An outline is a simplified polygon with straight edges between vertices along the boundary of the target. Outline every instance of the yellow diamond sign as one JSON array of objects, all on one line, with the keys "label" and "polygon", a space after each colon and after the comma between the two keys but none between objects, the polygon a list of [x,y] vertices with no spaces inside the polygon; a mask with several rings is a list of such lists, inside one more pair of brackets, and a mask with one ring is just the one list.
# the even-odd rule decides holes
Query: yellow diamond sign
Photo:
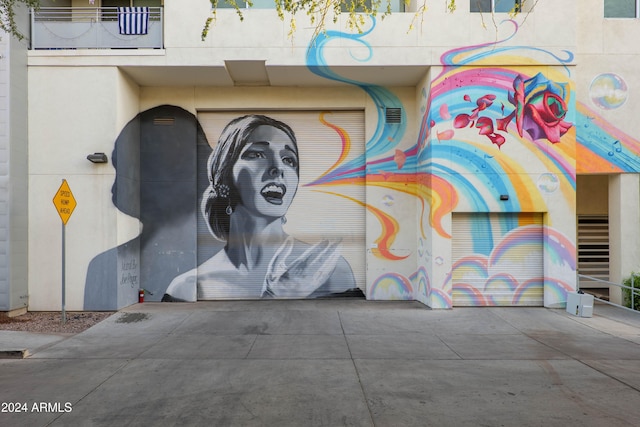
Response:
[{"label": "yellow diamond sign", "polygon": [[66,224],[77,204],[75,199],[66,180],[63,180],[61,185],[53,199],[53,203],[55,206],[62,220],[63,224],[67,225]]}]

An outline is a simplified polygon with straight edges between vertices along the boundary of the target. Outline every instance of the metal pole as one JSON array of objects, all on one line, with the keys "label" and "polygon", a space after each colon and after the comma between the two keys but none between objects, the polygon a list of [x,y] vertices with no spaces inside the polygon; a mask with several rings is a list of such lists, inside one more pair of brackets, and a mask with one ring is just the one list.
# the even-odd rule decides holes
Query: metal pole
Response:
[{"label": "metal pole", "polygon": [[35,42],[35,12],[34,8],[30,8],[30,15],[31,27],[30,31],[31,35],[30,42],[30,46],[32,49],[35,48],[36,43]]},{"label": "metal pole", "polygon": [[66,261],[65,256],[66,250],[65,245],[66,247],[65,236],[65,225],[63,221],[62,226],[62,305],[61,309],[62,317],[62,324],[66,323],[65,300],[65,269]]},{"label": "metal pole", "polygon": [[632,272],[631,279],[631,309],[635,311],[634,304],[635,291],[634,280],[635,274],[633,273]]}]

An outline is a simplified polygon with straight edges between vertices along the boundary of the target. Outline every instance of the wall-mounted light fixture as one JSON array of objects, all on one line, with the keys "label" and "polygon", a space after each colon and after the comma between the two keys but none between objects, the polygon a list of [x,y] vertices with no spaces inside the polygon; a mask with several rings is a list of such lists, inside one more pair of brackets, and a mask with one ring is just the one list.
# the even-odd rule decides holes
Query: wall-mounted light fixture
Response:
[{"label": "wall-mounted light fixture", "polygon": [[509,199],[509,195],[503,194],[501,195],[500,196],[500,200],[503,201],[508,201]]},{"label": "wall-mounted light fixture", "polygon": [[93,163],[107,163],[108,161],[107,155],[104,153],[95,153],[87,155],[87,159]]}]

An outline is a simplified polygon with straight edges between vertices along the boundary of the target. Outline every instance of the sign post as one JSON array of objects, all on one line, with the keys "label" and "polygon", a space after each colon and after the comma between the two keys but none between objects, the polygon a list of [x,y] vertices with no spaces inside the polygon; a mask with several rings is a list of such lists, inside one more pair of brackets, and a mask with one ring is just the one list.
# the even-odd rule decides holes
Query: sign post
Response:
[{"label": "sign post", "polygon": [[75,199],[66,180],[63,178],[62,183],[53,199],[53,203],[57,210],[62,222],[62,304],[61,302],[62,323],[66,323],[65,302],[65,280],[66,255],[65,228],[67,223],[77,204]]}]

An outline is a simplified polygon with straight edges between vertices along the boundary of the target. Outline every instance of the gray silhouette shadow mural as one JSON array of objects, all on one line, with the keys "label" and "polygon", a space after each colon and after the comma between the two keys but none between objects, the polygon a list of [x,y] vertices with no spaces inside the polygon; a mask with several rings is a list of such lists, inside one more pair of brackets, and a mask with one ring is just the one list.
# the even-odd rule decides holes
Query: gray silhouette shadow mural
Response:
[{"label": "gray silhouette shadow mural", "polygon": [[143,229],[136,238],[98,255],[89,264],[85,286],[84,310],[114,310],[136,302],[139,289],[146,289],[145,301],[194,301],[201,299],[309,298],[364,295],[357,287],[350,265],[342,255],[340,241],[326,239],[313,243],[303,242],[285,232],[286,215],[298,189],[300,168],[296,136],[288,124],[263,115],[249,115],[238,117],[226,125],[213,151],[196,117],[182,108],[164,105],[140,113],[125,126],[115,142],[111,160],[117,174],[112,188],[112,202],[122,212],[140,220]]},{"label": "gray silhouette shadow mural", "polygon": [[198,159],[207,159],[211,150],[199,123],[193,114],[177,106],[162,105],[140,113],[125,126],[116,140],[111,160],[117,174],[112,189],[112,202],[121,212],[139,219],[142,224],[141,234],[134,239],[98,255],[89,263],[85,285],[84,310],[113,310],[137,302],[138,291],[143,287],[146,291],[145,301],[160,301],[173,278],[197,267],[197,230],[199,198],[207,184],[206,180],[199,185],[196,172],[206,166],[198,164]]},{"label": "gray silhouette shadow mural", "polygon": [[283,228],[288,210],[295,197],[299,183],[299,167],[298,145],[294,132],[287,124],[263,115],[248,115],[236,118],[227,124],[220,136],[218,143],[207,164],[208,186],[202,198],[202,214],[211,235],[224,244],[223,248],[195,268],[175,278],[167,290],[166,301],[193,301],[200,299],[308,298],[342,296],[364,296],[357,287],[350,265],[340,254],[340,242],[325,239],[315,244],[306,243],[287,234]]}]

